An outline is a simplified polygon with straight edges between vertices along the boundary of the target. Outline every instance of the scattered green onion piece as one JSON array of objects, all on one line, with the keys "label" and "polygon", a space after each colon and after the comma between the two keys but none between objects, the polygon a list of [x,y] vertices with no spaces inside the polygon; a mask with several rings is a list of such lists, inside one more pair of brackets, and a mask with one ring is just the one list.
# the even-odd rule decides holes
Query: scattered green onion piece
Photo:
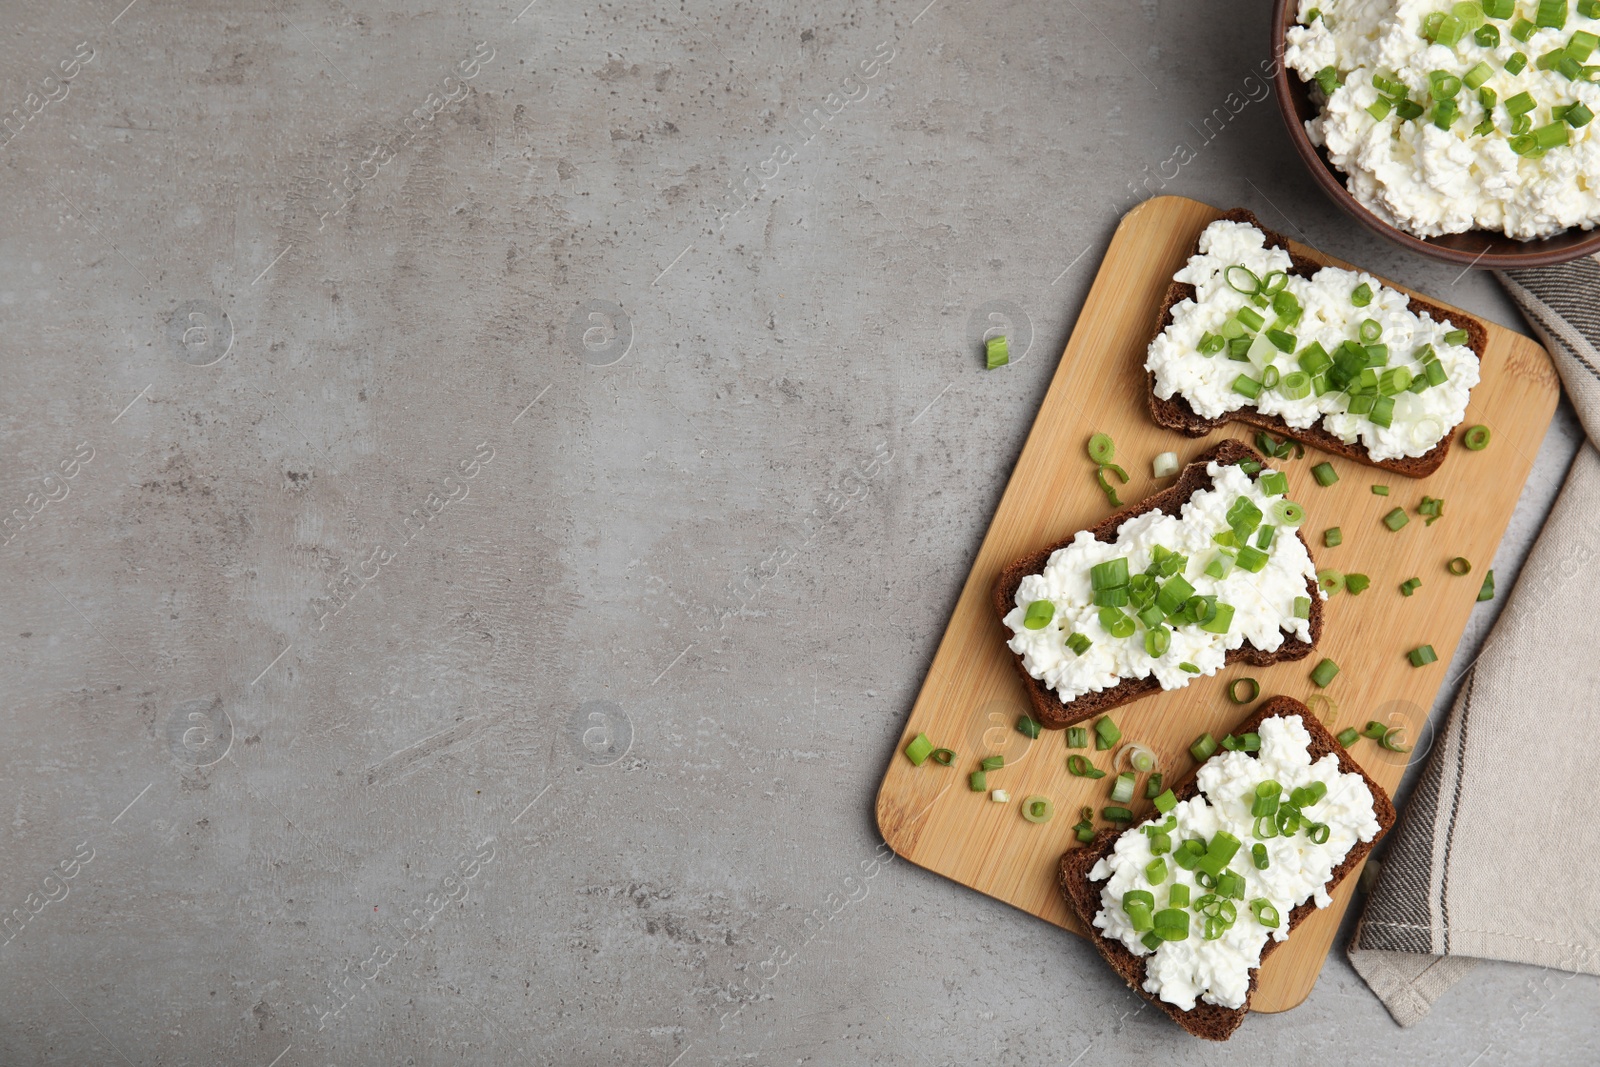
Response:
[{"label": "scattered green onion piece", "polygon": [[1485,48],[1492,48],[1499,45],[1501,38],[1499,29],[1491,25],[1486,25],[1478,28],[1474,33],[1474,39],[1476,43]]},{"label": "scattered green onion piece", "polygon": [[1317,579],[1319,587],[1326,596],[1330,598],[1344,591],[1345,587],[1345,578],[1342,572],[1331,568],[1325,568],[1317,572]]},{"label": "scattered green onion piece", "polygon": [[1514,53],[1509,57],[1504,65],[1504,69],[1509,73],[1513,75],[1518,75],[1526,68],[1527,62],[1527,57],[1525,53],[1519,51]]},{"label": "scattered green onion piece", "polygon": [[1017,731],[1033,739],[1038,738],[1041,728],[1039,723],[1028,715],[1023,715],[1018,718],[1016,725]]},{"label": "scattered green onion piece", "polygon": [[1343,747],[1347,748],[1357,740],[1360,736],[1359,732],[1353,726],[1339,732],[1335,737]]},{"label": "scattered green onion piece", "polygon": [[1275,502],[1271,510],[1272,517],[1281,525],[1290,526],[1298,526],[1304,521],[1305,515],[1303,507],[1296,503],[1288,500],[1280,500]]},{"label": "scattered green onion piece", "polygon": [[1353,595],[1358,595],[1370,586],[1370,577],[1364,574],[1351,572],[1345,574],[1345,590]]},{"label": "scattered green onion piece", "polygon": [[1169,832],[1146,828],[1150,838],[1150,847],[1152,854],[1157,856],[1169,853],[1171,849],[1171,840]]},{"label": "scattered green onion piece", "polygon": [[1096,432],[1090,438],[1087,445],[1087,451],[1089,458],[1098,464],[1106,464],[1113,461],[1115,454],[1114,440],[1108,435],[1102,432]]},{"label": "scattered green onion piece", "polygon": [[1236,563],[1240,569],[1253,573],[1260,573],[1265,567],[1269,558],[1267,554],[1252,546],[1247,545],[1239,548]]},{"label": "scattered green onion piece", "polygon": [[1170,451],[1159,454],[1153,462],[1153,476],[1157,478],[1167,477],[1177,473],[1181,467],[1176,453]]},{"label": "scattered green onion piece", "polygon": [[1393,509],[1383,517],[1383,524],[1392,532],[1396,532],[1402,528],[1410,521],[1403,508],[1397,508]]},{"label": "scattered green onion piece", "polygon": [[1005,759],[1002,754],[998,754],[983,758],[980,762],[980,768],[985,771],[996,770],[1003,768]]},{"label": "scattered green onion piece", "polygon": [[1201,668],[1190,662],[1184,661],[1179,663],[1179,669],[1187,673],[1194,674],[1201,674]]},{"label": "scattered green onion piece", "polygon": [[1102,809],[1101,815],[1109,821],[1118,822],[1131,822],[1134,815],[1130,809],[1120,806],[1107,806]]},{"label": "scattered green onion piece", "polygon": [[1265,898],[1258,898],[1251,901],[1249,905],[1258,923],[1263,926],[1275,930],[1280,924],[1280,916],[1275,907]]},{"label": "scattered green onion piece", "polygon": [[1454,15],[1445,15],[1432,38],[1433,42],[1453,48],[1461,39],[1465,35],[1467,27],[1463,21]]},{"label": "scattered green onion piece", "polygon": [[1047,600],[1035,600],[1028,605],[1023,622],[1026,629],[1033,630],[1038,630],[1043,628],[1054,618],[1055,608],[1052,602]]},{"label": "scattered green onion piece", "polygon": [[1219,602],[1215,606],[1215,613],[1211,620],[1200,623],[1200,629],[1206,632],[1218,634],[1227,634],[1230,630],[1235,611],[1234,606]]},{"label": "scattered green onion piece", "polygon": [[1460,83],[1467,88],[1475,90],[1488,81],[1493,74],[1493,69],[1487,62],[1479,61],[1461,77]]},{"label": "scattered green onion piece", "polygon": [[1103,778],[1107,773],[1091,765],[1085,756],[1079,754],[1073,754],[1068,757],[1067,764],[1070,773],[1076,776],[1091,779]]},{"label": "scattered green onion piece", "polygon": [[1404,597],[1408,597],[1412,596],[1417,588],[1420,588],[1421,583],[1420,578],[1414,577],[1404,582],[1400,585],[1400,591]]},{"label": "scattered green onion piece", "polygon": [[1568,125],[1574,128],[1580,128],[1589,124],[1594,118],[1594,112],[1581,101],[1572,104],[1568,109],[1563,118]]},{"label": "scattered green onion piece", "polygon": [[1387,730],[1380,740],[1380,745],[1387,750],[1399,753],[1406,753],[1412,751],[1412,746],[1406,743],[1406,734],[1404,725]]},{"label": "scattered green onion piece", "polygon": [[1256,818],[1252,831],[1252,836],[1258,840],[1267,840],[1279,836],[1274,816],[1262,816]]},{"label": "scattered green onion piece", "polygon": [[1265,845],[1258,843],[1252,846],[1252,862],[1256,869],[1261,870],[1267,870],[1270,866],[1270,862],[1267,850]]},{"label": "scattered green onion piece", "polygon": [[[1232,680],[1227,687],[1227,693],[1230,700],[1237,705],[1243,705],[1251,703],[1256,700],[1260,693],[1260,686],[1257,680],[1251,677],[1240,677]],[[1248,694],[1241,696],[1239,690],[1241,686],[1248,686]],[[1200,759],[1206,758],[1197,756]]]},{"label": "scattered green onion piece", "polygon": [[1276,526],[1272,524],[1263,524],[1258,530],[1256,542],[1256,547],[1264,551],[1270,549],[1272,543],[1275,536]]},{"label": "scattered green onion piece", "polygon": [[[1487,17],[1501,20],[1508,19],[1515,13],[1515,0],[1481,0],[1482,9]],[[1580,0],[1580,7],[1584,1]]]},{"label": "scattered green onion piece", "polygon": [[1481,424],[1470,427],[1463,436],[1463,444],[1468,450],[1479,451],[1487,447],[1491,438],[1491,430],[1486,426]]},{"label": "scattered green onion piece", "polygon": [[1536,27],[1560,29],[1565,26],[1569,12],[1569,0],[1539,0],[1534,21]]},{"label": "scattered green onion piece", "polygon": [[905,754],[914,766],[921,766],[935,748],[925,734],[919,733],[905,748]]},{"label": "scattered green onion piece", "polygon": [[1238,321],[1249,331],[1255,331],[1261,329],[1265,322],[1264,316],[1249,308],[1241,308],[1234,314]]},{"label": "scattered green onion piece", "polygon": [[986,773],[981,770],[972,772],[969,778],[969,786],[972,792],[987,792],[987,784]]},{"label": "scattered green onion piece", "polygon": [[1277,367],[1269,365],[1262,371],[1261,385],[1263,389],[1270,389],[1275,388],[1279,385],[1281,378],[1281,373]]},{"label": "scattered green onion piece", "polygon": [[1472,568],[1470,561],[1463,557],[1457,557],[1453,558],[1447,562],[1446,567],[1449,573],[1456,576],[1463,576],[1469,574]]},{"label": "scattered green onion piece", "polygon": [[1134,798],[1136,776],[1134,772],[1123,772],[1118,774],[1110,794],[1110,799],[1119,804],[1129,804]]},{"label": "scattered green onion piece", "polygon": [[1208,732],[1203,734],[1191,745],[1189,750],[1196,761],[1203,762],[1211,757],[1216,751],[1218,746],[1215,738]]},{"label": "scattered green onion piece", "polygon": [[1209,357],[1215,355],[1223,350],[1227,344],[1227,338],[1207,332],[1202,335],[1197,347],[1201,354]]},{"label": "scattered green onion piece", "polygon": [[1111,750],[1122,738],[1121,731],[1109,716],[1103,716],[1094,723],[1095,743],[1095,750]]},{"label": "scattered green onion piece", "polygon": [[1118,475],[1125,485],[1129,479],[1126,471],[1116,464],[1108,463],[1100,466],[1097,471],[1097,481],[1101,489],[1106,495],[1111,507],[1121,507],[1121,502],[1114,488],[1107,478],[1106,473],[1110,471]]},{"label": "scattered green onion piece", "polygon": [[1351,300],[1352,304],[1359,307],[1368,306],[1372,301],[1374,294],[1372,289],[1368,283],[1362,282],[1352,291]]},{"label": "scattered green onion piece", "polygon": [[1253,400],[1259,397],[1262,387],[1262,382],[1241,373],[1233,382],[1231,387],[1233,391]]},{"label": "scattered green onion piece", "polygon": [[1338,87],[1340,80],[1337,70],[1333,65],[1328,65],[1316,72],[1313,78],[1326,96],[1331,96]]},{"label": "scattered green onion piece", "polygon": [[1072,632],[1065,640],[1065,645],[1077,656],[1081,656],[1094,644],[1090,638],[1079,632]]},{"label": "scattered green onion piece", "polygon": [[1261,474],[1256,481],[1266,496],[1281,496],[1287,493],[1287,476],[1281,472],[1272,471]]},{"label": "scattered green onion piece", "polygon": [[[1224,282],[1233,290],[1248,296],[1254,295],[1261,291],[1262,281],[1254,272],[1241,265],[1235,264],[1226,268],[1224,272]],[[1237,281],[1234,272],[1238,272]]]},{"label": "scattered green onion piece", "polygon": [[1523,17],[1518,17],[1510,29],[1511,36],[1520,41],[1526,43],[1537,28],[1535,23]]},{"label": "scattered green onion piece", "polygon": [[1145,790],[1145,799],[1154,799],[1161,795],[1162,789],[1163,774],[1160,772],[1151,773],[1147,780]]},{"label": "scattered green onion piece", "polygon": [[1374,720],[1369,720],[1361,730],[1361,736],[1376,740],[1380,740],[1388,728],[1381,722]]},{"label": "scattered green onion piece", "polygon": [[1537,103],[1531,93],[1524,91],[1507,98],[1504,105],[1508,113],[1515,116],[1531,112],[1537,107]]},{"label": "scattered green onion piece", "polygon": [[1260,737],[1258,733],[1254,732],[1248,732],[1240,736],[1240,750],[1248,752],[1256,752],[1260,750]]},{"label": "scattered green onion piece", "polygon": [[[1579,14],[1591,19],[1600,20],[1600,0],[1578,0],[1576,7]],[[1488,3],[1500,4],[1507,2],[1514,2],[1514,0],[1487,0]]]},{"label": "scattered green onion piece", "polygon": [[1047,822],[1053,817],[1054,810],[1053,803],[1048,797],[1034,795],[1028,797],[1023,801],[1021,810],[1024,818],[1031,823],[1039,824]]},{"label": "scattered green onion piece", "polygon": [[1164,815],[1170,812],[1177,804],[1176,798],[1171,789],[1167,789],[1152,798],[1155,808]]},{"label": "scattered green onion piece", "polygon": [[1375,495],[1385,496],[1389,495],[1389,487],[1386,485],[1381,485],[1375,484],[1371,486],[1371,492]]},{"label": "scattered green onion piece", "polygon": [[939,748],[932,751],[928,757],[942,766],[951,766],[957,757],[955,752],[947,748]]},{"label": "scattered green onion piece", "polygon": [[1065,730],[1065,745],[1070,748],[1084,748],[1088,746],[1087,728],[1079,726],[1071,726]]},{"label": "scattered green onion piece", "polygon": [[1477,603],[1492,600],[1495,594],[1494,573],[1491,568],[1486,574],[1476,599]]},{"label": "scattered green onion piece", "polygon": [[1321,688],[1325,688],[1339,672],[1339,667],[1332,659],[1324,658],[1313,668],[1310,677],[1314,684]]},{"label": "scattered green onion piece", "polygon": [[1326,487],[1335,484],[1339,479],[1337,472],[1329,462],[1321,462],[1312,467],[1312,474],[1319,485]]},{"label": "scattered green onion piece", "polygon": [[1303,596],[1298,596],[1294,598],[1293,607],[1294,617],[1298,619],[1310,619],[1311,601],[1309,597]]},{"label": "scattered green onion piece", "polygon": [[1156,858],[1146,865],[1145,876],[1150,885],[1158,885],[1166,880],[1168,873],[1168,867],[1166,861],[1161,858]]},{"label": "scattered green onion piece", "polygon": [[1432,646],[1426,644],[1410,651],[1407,655],[1413,667],[1422,667],[1437,661],[1437,656]]},{"label": "scattered green onion piece", "polygon": [[989,339],[986,343],[986,369],[993,370],[1009,364],[1008,339],[1002,335]]},{"label": "scattered green onion piece", "polygon": [[1323,537],[1325,547],[1337,547],[1342,544],[1342,528],[1338,527],[1325,529]]},{"label": "scattered green onion piece", "polygon": [[1171,637],[1171,630],[1165,624],[1159,624],[1146,630],[1144,641],[1145,652],[1153,658],[1159,658],[1165,654],[1170,647]]}]

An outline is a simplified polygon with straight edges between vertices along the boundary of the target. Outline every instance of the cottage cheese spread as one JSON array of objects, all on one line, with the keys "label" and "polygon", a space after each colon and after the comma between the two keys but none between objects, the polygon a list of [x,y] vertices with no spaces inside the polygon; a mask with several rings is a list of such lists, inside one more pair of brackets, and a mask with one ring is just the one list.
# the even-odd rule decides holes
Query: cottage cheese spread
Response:
[{"label": "cottage cheese spread", "polygon": [[[1259,965],[1268,936],[1279,942],[1287,938],[1290,910],[1311,898],[1319,909],[1331,904],[1327,883],[1354,844],[1373,840],[1379,831],[1372,795],[1360,775],[1339,772],[1337,755],[1327,754],[1312,764],[1308,750],[1310,737],[1299,715],[1265,718],[1259,729],[1261,747],[1257,757],[1242,751],[1220,751],[1198,771],[1199,794],[1172,809],[1178,825],[1169,835],[1174,846],[1191,836],[1211,840],[1220,830],[1230,833],[1243,844],[1227,868],[1245,877],[1243,899],[1236,901],[1237,921],[1217,940],[1206,940],[1196,920],[1186,941],[1163,941],[1152,953],[1121,904],[1130,889],[1152,892],[1156,908],[1166,908],[1172,885],[1188,886],[1192,905],[1210,891],[1196,883],[1196,871],[1181,869],[1167,853],[1167,877],[1154,887],[1145,876],[1152,859],[1151,838],[1137,826],[1120,835],[1111,854],[1097,863],[1088,875],[1092,881],[1106,880],[1093,926],[1146,961],[1145,990],[1184,1010],[1194,1009],[1197,999],[1230,1008],[1244,1006],[1251,970]],[[1295,789],[1320,781],[1327,789],[1321,800],[1302,809],[1305,816],[1328,827],[1326,841],[1314,844],[1305,830],[1265,840],[1254,838],[1251,810],[1257,784],[1268,779],[1278,781],[1286,798]],[[1247,902],[1265,898],[1276,910],[1280,924],[1274,929],[1262,925]],[[1250,858],[1253,844],[1265,845],[1270,866],[1258,871]]]},{"label": "cottage cheese spread", "polygon": [[[1516,3],[1512,18],[1487,20],[1500,41],[1490,48],[1477,43],[1471,28],[1453,45],[1432,43],[1419,32],[1427,15],[1453,10],[1444,0],[1300,0],[1300,20],[1316,7],[1322,15],[1288,31],[1284,62],[1307,81],[1331,65],[1344,81],[1327,97],[1313,84],[1313,96],[1324,101],[1321,115],[1306,124],[1312,142],[1326,147],[1330,161],[1347,175],[1349,192],[1376,214],[1412,234],[1431,236],[1480,228],[1524,239],[1550,235],[1570,227],[1593,228],[1600,219],[1600,122],[1567,128],[1568,144],[1525,157],[1512,149],[1513,121],[1505,102],[1525,91],[1537,102],[1527,125],[1532,130],[1556,121],[1550,109],[1578,102],[1600,116],[1600,85],[1583,77],[1571,81],[1557,69],[1539,69],[1538,58],[1567,45],[1575,31],[1600,34],[1600,22],[1572,9],[1563,28],[1538,28],[1523,42],[1510,33],[1518,18],[1533,21],[1538,4],[1526,0]],[[1435,125],[1429,75],[1438,70],[1462,77],[1481,60],[1493,71],[1481,87],[1493,91],[1495,104],[1485,109],[1477,88],[1462,87],[1454,98],[1461,114],[1446,130]],[[1374,74],[1407,85],[1410,99],[1426,109],[1421,116],[1405,120],[1393,107],[1379,119],[1367,110],[1380,100]],[[1505,69],[1519,51],[1527,65],[1516,75]],[[1495,128],[1476,132],[1487,116]],[[1594,55],[1584,65],[1600,63]]]},{"label": "cottage cheese spread", "polygon": [[[1031,676],[1051,687],[1064,702],[1114,686],[1124,679],[1155,676],[1166,690],[1184,687],[1193,676],[1212,675],[1224,665],[1225,653],[1246,643],[1266,652],[1278,650],[1286,632],[1309,642],[1309,621],[1295,616],[1295,598],[1308,596],[1307,580],[1314,582],[1316,569],[1295,525],[1275,521],[1272,512],[1282,496],[1270,496],[1236,465],[1207,465],[1214,488],[1195,492],[1176,518],[1154,510],[1129,519],[1118,529],[1115,543],[1100,542],[1088,531],[1080,531],[1072,543],[1052,553],[1042,572],[1022,578],[1013,608],[1003,621],[1015,633],[1008,643]],[[1149,653],[1142,624],[1126,637],[1114,637],[1103,624],[1093,600],[1090,571],[1094,565],[1125,556],[1130,574],[1144,571],[1154,560],[1156,545],[1188,557],[1181,574],[1199,596],[1215,596],[1217,603],[1233,607],[1232,622],[1225,633],[1214,633],[1188,623],[1170,627],[1170,646],[1158,657]],[[1241,497],[1251,502],[1266,524],[1276,525],[1264,568],[1255,573],[1235,565],[1221,580],[1207,574],[1205,569],[1225,553],[1213,536],[1231,530],[1227,512]],[[1026,626],[1027,608],[1036,601],[1046,601],[1055,608],[1050,622],[1036,630]],[[1066,640],[1077,633],[1093,642],[1079,655]]]},{"label": "cottage cheese spread", "polygon": [[[1242,373],[1261,377],[1263,348],[1282,375],[1298,369],[1296,354],[1257,345],[1249,363],[1230,359],[1226,351],[1208,356],[1198,348],[1202,338],[1216,332],[1242,309],[1254,309],[1247,296],[1226,284],[1225,273],[1231,266],[1243,266],[1259,279],[1293,265],[1286,250],[1266,246],[1263,232],[1248,224],[1218,219],[1201,234],[1197,253],[1173,278],[1195,286],[1197,295],[1172,307],[1172,323],[1149,345],[1146,368],[1155,374],[1155,395],[1164,400],[1180,394],[1197,414],[1211,419],[1245,406],[1282,417],[1290,427],[1304,429],[1316,423],[1345,442],[1364,446],[1374,461],[1419,456],[1433,449],[1465,416],[1469,392],[1479,381],[1479,360],[1468,345],[1449,341],[1454,325],[1410,312],[1407,295],[1383,286],[1376,277],[1364,272],[1325,266],[1309,279],[1289,275],[1285,288],[1303,308],[1299,321],[1290,328],[1299,353],[1314,343],[1330,353],[1357,337],[1363,320],[1377,322],[1389,354],[1382,371],[1403,367],[1410,378],[1423,373],[1425,361],[1417,356],[1431,346],[1446,380],[1415,393],[1407,390],[1394,394],[1389,426],[1378,425],[1369,415],[1348,412],[1352,398],[1337,388],[1292,400],[1281,388],[1265,388],[1253,399],[1236,391],[1233,384]],[[1365,307],[1352,303],[1352,292],[1364,283],[1373,293]],[[1260,312],[1268,329],[1274,321],[1271,308]]]}]

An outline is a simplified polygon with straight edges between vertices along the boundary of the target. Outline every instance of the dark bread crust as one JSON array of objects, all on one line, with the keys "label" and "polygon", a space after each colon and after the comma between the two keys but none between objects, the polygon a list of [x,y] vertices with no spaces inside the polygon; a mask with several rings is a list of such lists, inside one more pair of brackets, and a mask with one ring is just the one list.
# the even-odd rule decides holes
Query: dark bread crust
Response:
[{"label": "dark bread crust", "polygon": [[[1160,682],[1153,676],[1124,679],[1109,689],[1083,694],[1067,704],[1043,681],[1029,675],[1021,655],[1013,652],[1011,656],[1024,682],[1037,721],[1047,729],[1060,729],[1161,690]],[[1217,443],[1186,466],[1172,486],[1138,503],[1124,507],[1088,530],[1099,541],[1113,543],[1119,526],[1135,516],[1157,510],[1176,517],[1195,491],[1211,488],[1212,482],[1205,468],[1210,461],[1233,465],[1250,458],[1262,463],[1261,456],[1242,443],[1231,438]],[[1247,643],[1225,653],[1225,663],[1244,662],[1257,667],[1303,658],[1313,650],[1322,630],[1323,604],[1315,580],[1308,580],[1307,586],[1312,605],[1309,619],[1311,638],[1309,643],[1287,635],[1276,652],[1264,652]],[[1071,543],[1076,534],[1013,562],[1002,571],[993,592],[993,607],[1002,621],[1015,605],[1016,593],[1024,576],[1041,572],[1053,552]]]},{"label": "dark bread crust", "polygon": [[[1256,987],[1259,970],[1252,972],[1245,1005],[1235,1010],[1197,1000],[1195,1008],[1187,1012],[1142,989],[1146,976],[1146,959],[1130,952],[1118,941],[1107,939],[1092,923],[1101,906],[1101,883],[1091,882],[1087,876],[1097,861],[1110,854],[1120,833],[1136,831],[1132,826],[1126,831],[1109,828],[1101,831],[1089,844],[1066,852],[1060,860],[1058,884],[1068,905],[1084,924],[1087,937],[1128,985],[1193,1035],[1211,1040],[1225,1041],[1243,1021]],[[1333,872],[1327,887],[1330,892],[1361,864],[1394,823],[1397,814],[1389,796],[1353,760],[1324,725],[1304,705],[1290,697],[1278,696],[1265,701],[1252,715],[1233,729],[1235,735],[1256,731],[1265,718],[1299,714],[1311,736],[1309,751],[1314,762],[1330,751],[1337,755],[1341,772],[1360,774],[1371,793],[1380,830],[1372,842],[1357,842]],[[1316,908],[1310,899],[1290,911],[1287,924],[1290,932]],[[1198,792],[1197,767],[1174,793],[1179,800],[1189,799]],[[1280,943],[1269,938],[1262,951],[1263,962]]]},{"label": "dark bread crust", "polygon": [[[1446,458],[1454,432],[1450,431],[1433,449],[1421,456],[1373,461],[1363,444],[1348,444],[1321,427],[1321,420],[1306,429],[1291,428],[1279,415],[1265,415],[1248,405],[1212,420],[1200,417],[1180,394],[1164,401],[1156,396],[1154,371],[1145,370],[1148,386],[1148,398],[1153,419],[1157,424],[1195,438],[1204,436],[1227,421],[1241,422],[1301,441],[1307,445],[1401,475],[1420,478],[1434,473]],[[1412,296],[1407,309],[1418,315],[1449,322],[1469,333],[1468,345],[1482,361],[1489,336],[1483,324],[1475,319]],[[1222,219],[1253,225],[1265,235],[1267,245],[1289,251],[1293,265],[1288,273],[1309,279],[1322,266],[1291,252],[1287,239],[1263,225],[1250,211],[1240,208],[1223,213]],[[1167,291],[1151,337],[1152,341],[1172,323],[1172,308],[1181,301],[1194,298],[1197,292],[1191,284],[1173,282]],[[1189,255],[1198,254],[1198,237]],[[1140,353],[1140,369],[1144,369],[1144,353]]]}]

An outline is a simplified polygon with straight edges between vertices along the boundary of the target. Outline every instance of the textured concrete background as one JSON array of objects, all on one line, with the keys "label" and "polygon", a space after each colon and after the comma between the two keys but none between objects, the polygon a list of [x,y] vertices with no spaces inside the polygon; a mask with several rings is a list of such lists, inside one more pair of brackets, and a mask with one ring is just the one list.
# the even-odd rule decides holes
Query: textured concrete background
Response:
[{"label": "textured concrete background", "polygon": [[[1166,190],[1245,207],[1315,245],[1506,323],[1518,321],[1490,278],[1415,260],[1354,229],[1314,192],[1248,77],[1267,54],[1261,5],[1141,3],[622,4],[159,0],[6,1],[0,21],[0,113],[18,108],[0,152],[1,504],[14,518],[1,553],[0,884],[0,1063],[129,1065],[1003,1063],[1267,1062],[1469,1064],[1576,1061],[1600,1042],[1595,982],[1507,966],[1480,968],[1415,1030],[1399,1031],[1337,952],[1302,1009],[1252,1018],[1227,1048],[1200,1047],[1118,985],[1082,941],[886,855],[870,815],[878,779],[1116,220],[1181,142],[1195,154]],[[1570,459],[1578,431],[1563,411],[1497,563],[1504,590]],[[972,341],[993,301],[1008,314],[1017,363],[986,374]]]}]

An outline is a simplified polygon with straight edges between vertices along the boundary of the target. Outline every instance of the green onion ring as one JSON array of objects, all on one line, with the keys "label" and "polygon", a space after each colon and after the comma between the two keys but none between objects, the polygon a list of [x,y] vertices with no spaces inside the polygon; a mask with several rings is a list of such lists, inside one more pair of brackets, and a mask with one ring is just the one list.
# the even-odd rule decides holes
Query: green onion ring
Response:
[{"label": "green onion ring", "polygon": [[1399,753],[1409,753],[1413,747],[1406,743],[1406,729],[1403,725],[1386,730],[1379,740],[1382,747],[1387,750]]},{"label": "green onion ring", "polygon": [[1054,809],[1053,802],[1047,797],[1040,795],[1031,795],[1024,800],[1021,808],[1023,817],[1028,821],[1036,824],[1048,822],[1053,817]]},{"label": "green onion ring", "polygon": [[[1224,272],[1224,279],[1226,284],[1235,291],[1248,296],[1256,295],[1262,291],[1262,280],[1253,272],[1242,265],[1235,264],[1226,268]],[[1249,288],[1244,288],[1234,282],[1233,275],[1235,271],[1241,272],[1248,280]]]},{"label": "green onion ring", "polygon": [[1274,270],[1269,272],[1261,279],[1259,292],[1264,295],[1273,296],[1285,289],[1289,277],[1283,270]]},{"label": "green onion ring", "polygon": [[1332,597],[1343,591],[1345,587],[1344,574],[1332,568],[1326,568],[1317,572],[1317,578],[1319,587],[1327,596]]},{"label": "green onion ring", "polygon": [[[1256,679],[1249,677],[1242,677],[1231,680],[1227,688],[1227,692],[1230,700],[1234,703],[1240,705],[1248,704],[1256,700],[1260,693],[1260,686]],[[1249,688],[1249,694],[1241,699],[1236,688],[1242,683],[1247,684]]]},{"label": "green onion ring", "polygon": [[1463,576],[1471,572],[1472,566],[1470,562],[1463,557],[1458,556],[1447,562],[1447,569],[1452,575]]},{"label": "green onion ring", "polygon": [[1491,437],[1490,429],[1483,425],[1475,425],[1466,430],[1463,439],[1463,444],[1468,450],[1477,451],[1482,450],[1489,444]]},{"label": "green onion ring", "polygon": [[1102,432],[1096,432],[1091,437],[1087,445],[1087,451],[1089,458],[1098,464],[1108,464],[1114,459],[1115,447],[1113,439],[1108,435]]},{"label": "green onion ring", "polygon": [[930,753],[930,758],[941,765],[946,766],[951,766],[956,758],[956,753],[947,748],[939,748]]}]

